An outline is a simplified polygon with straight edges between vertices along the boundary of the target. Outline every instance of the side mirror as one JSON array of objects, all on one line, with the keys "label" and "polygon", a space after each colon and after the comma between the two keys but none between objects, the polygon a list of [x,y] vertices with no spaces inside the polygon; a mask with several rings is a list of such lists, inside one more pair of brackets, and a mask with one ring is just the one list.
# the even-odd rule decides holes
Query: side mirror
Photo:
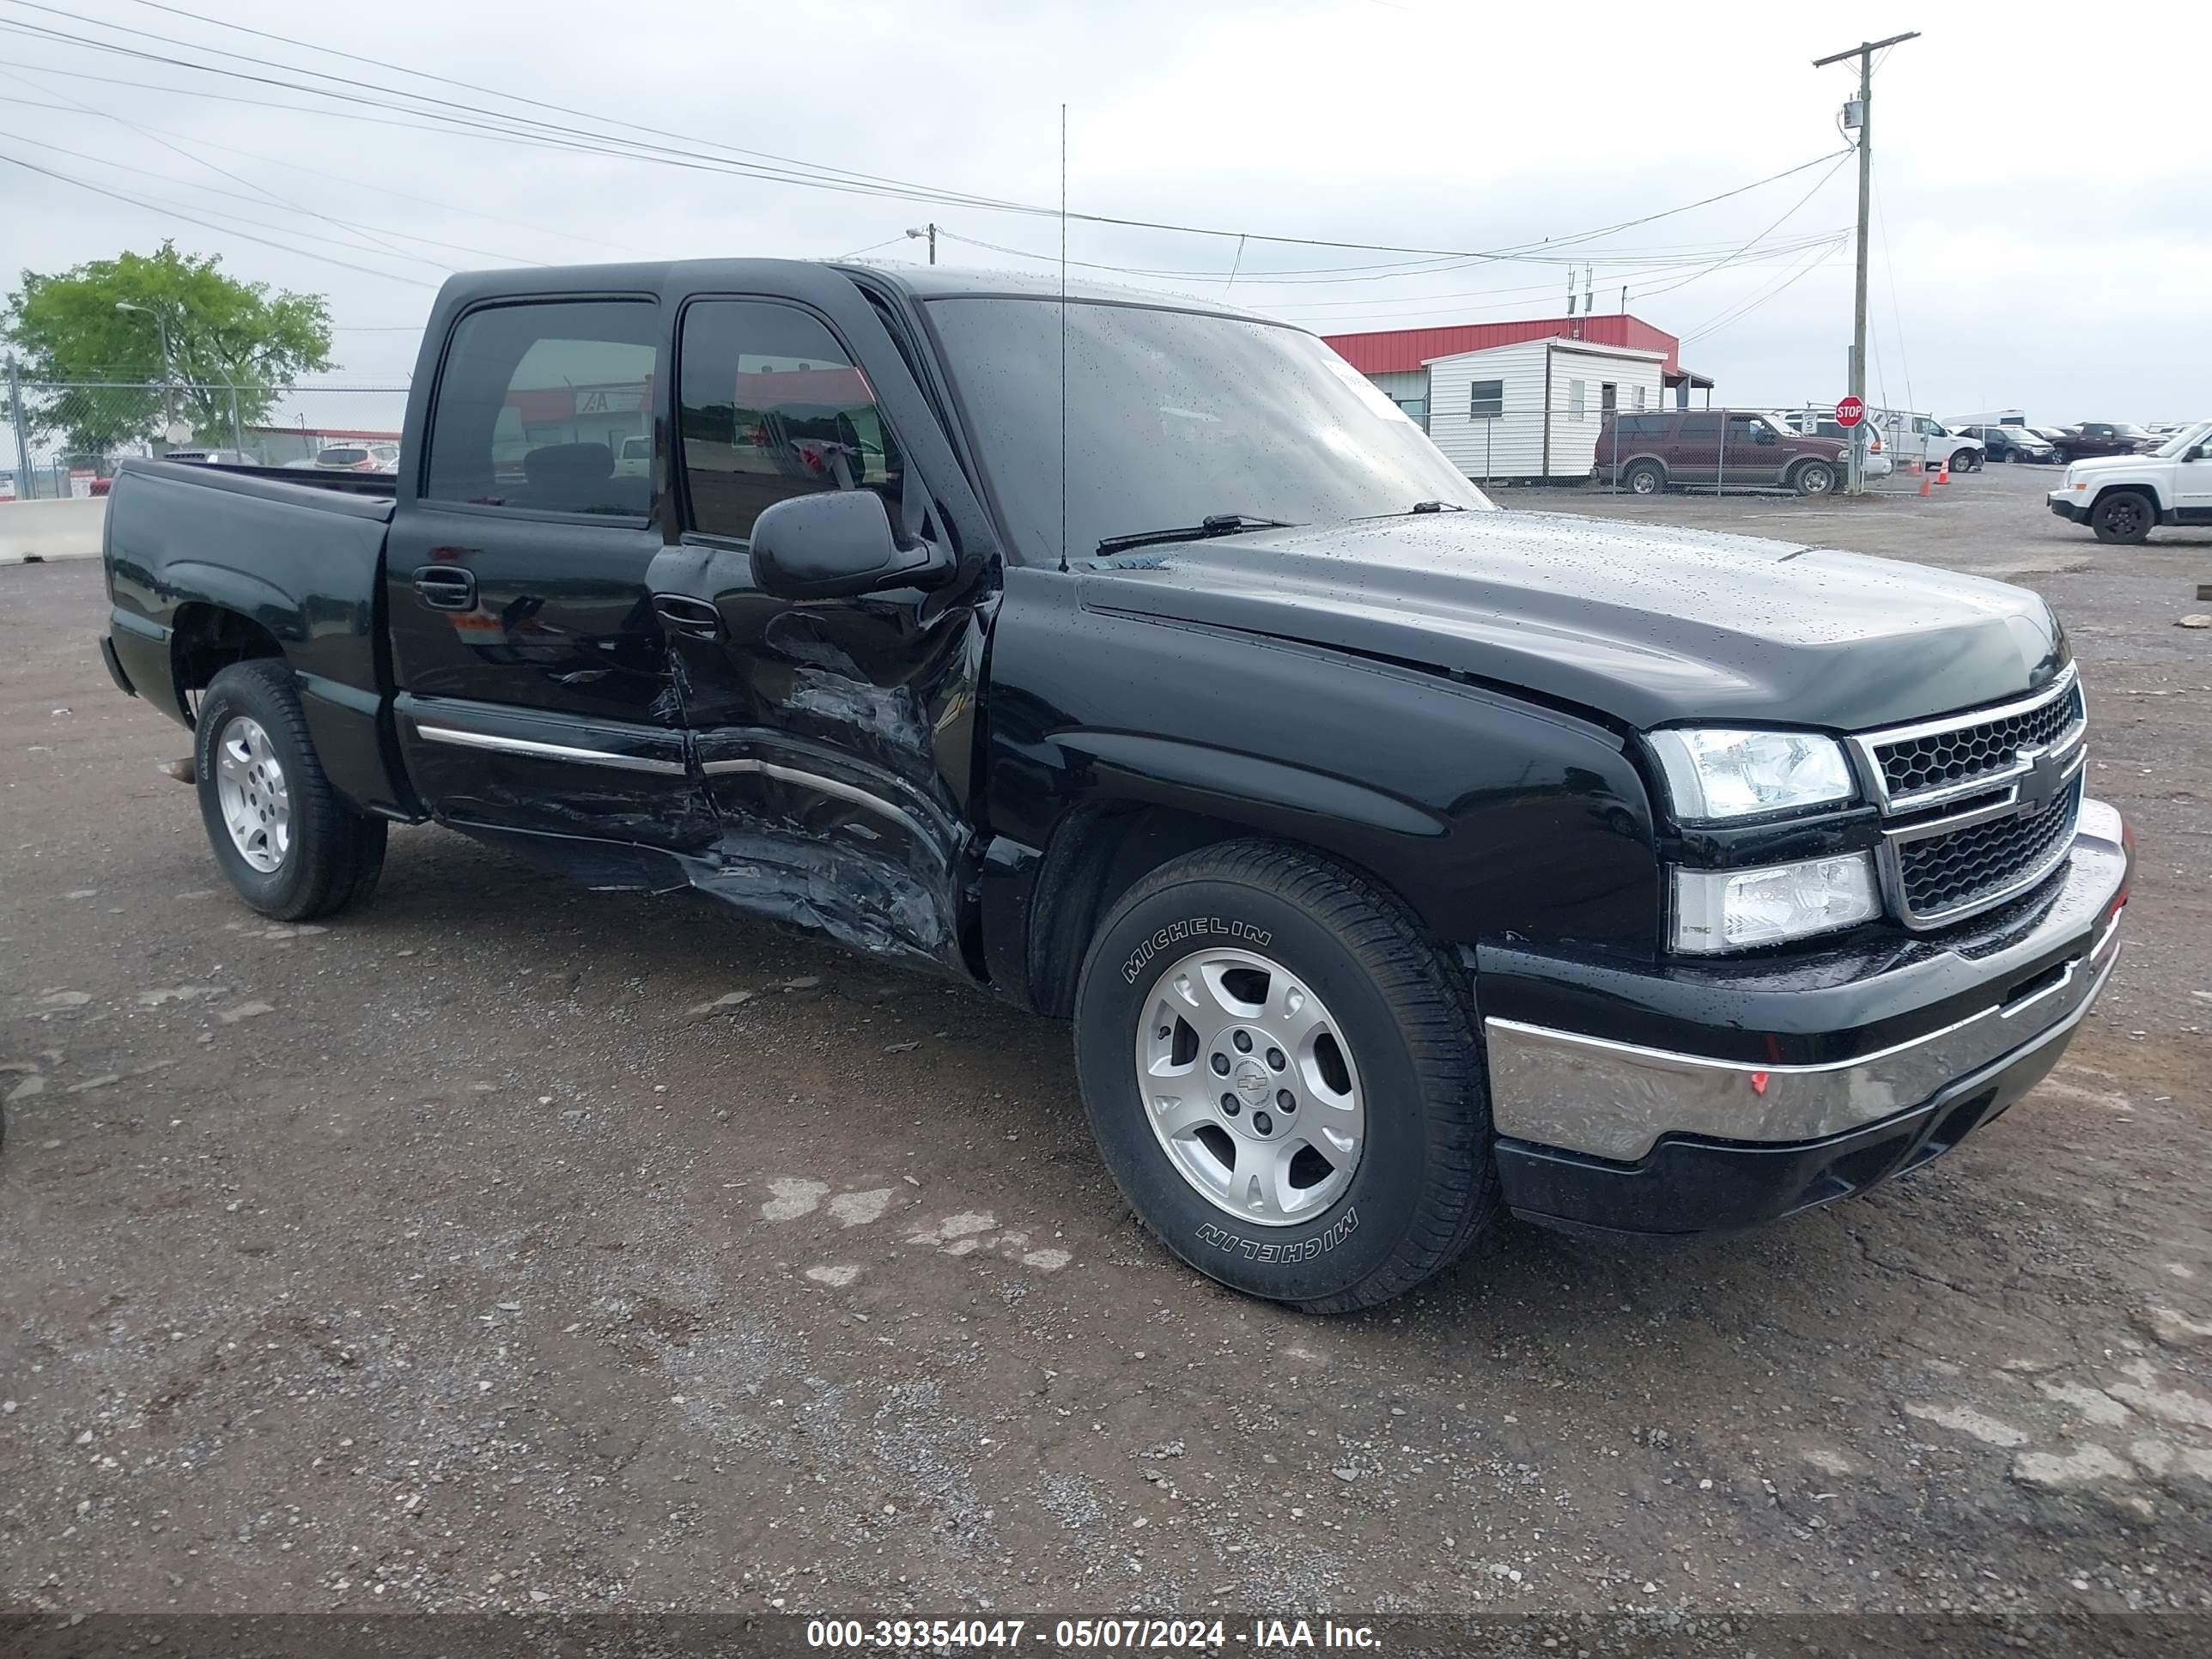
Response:
[{"label": "side mirror", "polygon": [[872,490],[811,493],[775,502],[759,514],[750,540],[753,580],[763,592],[786,599],[813,599],[848,597],[890,587],[927,585],[951,568],[951,554],[926,540],[902,547],[894,532],[883,500]]},{"label": "side mirror", "polygon": [[2208,451],[2206,447],[2200,444],[2189,447],[2179,459],[2185,462],[2199,461],[2208,459]]}]

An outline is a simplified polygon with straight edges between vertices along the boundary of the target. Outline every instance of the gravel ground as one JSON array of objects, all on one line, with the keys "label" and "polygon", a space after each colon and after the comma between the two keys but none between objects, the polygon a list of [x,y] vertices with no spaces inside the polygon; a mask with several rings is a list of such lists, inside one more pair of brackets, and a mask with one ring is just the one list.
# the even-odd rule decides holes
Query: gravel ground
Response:
[{"label": "gravel ground", "polygon": [[1306,1319],[1221,1292],[1168,1259],[1118,1204],[1084,1134],[1064,1029],[721,913],[705,900],[586,895],[436,830],[397,834],[380,899],[330,927],[270,926],[235,902],[209,860],[191,796],[155,769],[186,746],[179,731],[112,691],[92,646],[103,605],[94,564],[0,568],[0,1087],[11,1103],[0,1173],[0,1603],[52,1610],[680,1609],[821,1612],[1676,1609],[2212,1609],[2211,905],[2206,896],[2212,635],[2174,626],[2212,569],[2212,535],[2166,532],[2148,550],[2106,549],[2041,510],[2045,472],[2002,468],[1920,500],[1510,498],[1805,538],[2025,580],[2066,616],[2090,690],[2094,787],[2136,823],[2143,852],[2128,944],[2106,999],[2049,1082],[1955,1155],[1882,1191],[1734,1241],[1662,1250],[1602,1248],[1512,1227],[1415,1297],[1353,1319]]}]

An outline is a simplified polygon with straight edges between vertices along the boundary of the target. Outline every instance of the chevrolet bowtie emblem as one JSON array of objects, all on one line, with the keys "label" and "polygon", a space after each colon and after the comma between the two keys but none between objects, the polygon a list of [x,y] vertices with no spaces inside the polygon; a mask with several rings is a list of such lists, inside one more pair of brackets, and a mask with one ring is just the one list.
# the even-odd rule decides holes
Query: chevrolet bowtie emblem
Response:
[{"label": "chevrolet bowtie emblem", "polygon": [[2067,763],[2050,748],[2021,750],[2021,758],[2028,762],[2031,769],[2017,781],[2018,799],[2024,807],[2046,804],[2061,792],[2067,772]]}]

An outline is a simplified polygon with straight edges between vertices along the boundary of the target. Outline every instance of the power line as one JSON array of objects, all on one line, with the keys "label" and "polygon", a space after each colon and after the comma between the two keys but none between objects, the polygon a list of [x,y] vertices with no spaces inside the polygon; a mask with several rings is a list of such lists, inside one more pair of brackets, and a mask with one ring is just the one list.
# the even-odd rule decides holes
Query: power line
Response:
[{"label": "power line", "polygon": [[[635,247],[611,242],[574,230],[560,230],[504,217],[477,206],[466,207],[316,168],[297,161],[245,149],[197,135],[140,123],[131,124],[146,132],[186,140],[200,149],[217,150],[340,184],[356,191],[362,191],[547,236],[589,244],[635,257]],[[0,103],[50,111],[105,114],[81,100],[57,104],[0,94]],[[337,112],[314,112],[298,106],[238,99],[254,106],[289,110],[301,113],[336,115]],[[68,98],[69,94],[40,85],[38,89],[55,92],[55,95]],[[27,84],[36,84],[22,75],[13,77]],[[425,126],[422,131],[443,131]]]},{"label": "power line", "polygon": [[199,218],[171,205],[155,203],[77,179],[0,151],[0,161],[41,175],[155,212],[169,214],[186,222],[301,257],[418,288],[431,288],[435,285],[295,246]]},{"label": "power line", "polygon": [[[0,137],[54,151],[73,159],[240,201],[255,199],[238,191],[227,191],[135,165],[73,149],[21,134],[0,131]],[[431,246],[516,264],[541,264],[544,262],[505,252],[453,243],[391,228],[387,234]],[[366,232],[387,229],[381,227],[359,225],[307,210],[295,210],[337,228]],[[359,244],[317,236],[309,232],[267,224],[261,221],[243,221],[312,240],[328,240],[339,246],[359,247]],[[453,268],[386,243],[392,256],[449,272]],[[280,209],[292,206],[279,198],[272,198]]]},{"label": "power line", "polygon": [[1770,289],[1732,310],[1682,337],[1682,344],[1687,345],[1706,337],[1750,314],[1820,266],[1824,262],[1825,255],[1816,252],[1815,257],[1794,273],[1786,276]]},{"label": "power line", "polygon": [[[246,186],[258,196],[283,209],[333,223],[338,222],[319,211],[279,197],[248,179],[224,168],[204,156],[174,143],[112,112],[100,110],[64,93],[60,94],[87,113],[112,121],[140,137],[183,156],[195,164]],[[11,70],[0,70],[10,80],[36,90],[51,90]],[[371,236],[368,240],[380,245],[390,252],[406,258],[405,252],[380,238]],[[86,156],[79,159],[95,160],[100,159]],[[46,148],[59,148],[52,145],[41,145]],[[176,179],[180,185],[187,181]]]},{"label": "power line", "polygon": [[[907,185],[909,181],[812,162],[642,125],[520,94],[263,30],[152,0],[131,0],[151,9],[258,38],[530,106],[690,143],[793,166],[882,184]],[[32,0],[16,0],[17,3],[32,3]]]},{"label": "power line", "polygon": [[1878,183],[1870,168],[1869,191],[1881,238],[1885,267],[1889,286],[1894,329],[1908,404],[1915,401],[1911,380],[1909,357],[1898,299],[1892,252],[1892,242],[1887,232]]},{"label": "power line", "polygon": [[[149,33],[143,37],[410,100],[398,105],[325,87],[313,87],[21,22],[0,24],[1,28],[107,53],[447,123],[449,128],[487,137],[848,193],[884,196],[1039,216],[1055,214],[1054,208],[928,186],[877,184],[874,177],[794,162],[807,172],[698,156],[601,132],[595,133],[291,64],[271,64],[222,49]],[[1113,227],[1251,240],[1281,245],[1399,253],[1443,259],[1498,260],[1528,252],[1574,246],[1723,201],[1807,169],[1831,158],[1825,155],[1767,177],[1683,204],[1583,232],[1488,250],[1444,249],[1363,242],[1070,211],[1071,220]],[[27,0],[6,0],[9,3],[118,31],[122,27]],[[419,106],[428,104],[465,112],[466,115],[450,115]],[[189,94],[190,88],[155,88]],[[521,102],[511,94],[489,94]]]}]

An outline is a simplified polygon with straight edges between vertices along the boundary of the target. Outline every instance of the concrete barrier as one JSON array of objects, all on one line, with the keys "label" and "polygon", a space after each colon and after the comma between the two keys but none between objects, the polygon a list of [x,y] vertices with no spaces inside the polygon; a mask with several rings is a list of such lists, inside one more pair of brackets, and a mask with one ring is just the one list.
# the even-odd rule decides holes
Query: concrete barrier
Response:
[{"label": "concrete barrier", "polygon": [[106,500],[103,498],[0,501],[0,565],[30,561],[98,557],[101,552]]}]

